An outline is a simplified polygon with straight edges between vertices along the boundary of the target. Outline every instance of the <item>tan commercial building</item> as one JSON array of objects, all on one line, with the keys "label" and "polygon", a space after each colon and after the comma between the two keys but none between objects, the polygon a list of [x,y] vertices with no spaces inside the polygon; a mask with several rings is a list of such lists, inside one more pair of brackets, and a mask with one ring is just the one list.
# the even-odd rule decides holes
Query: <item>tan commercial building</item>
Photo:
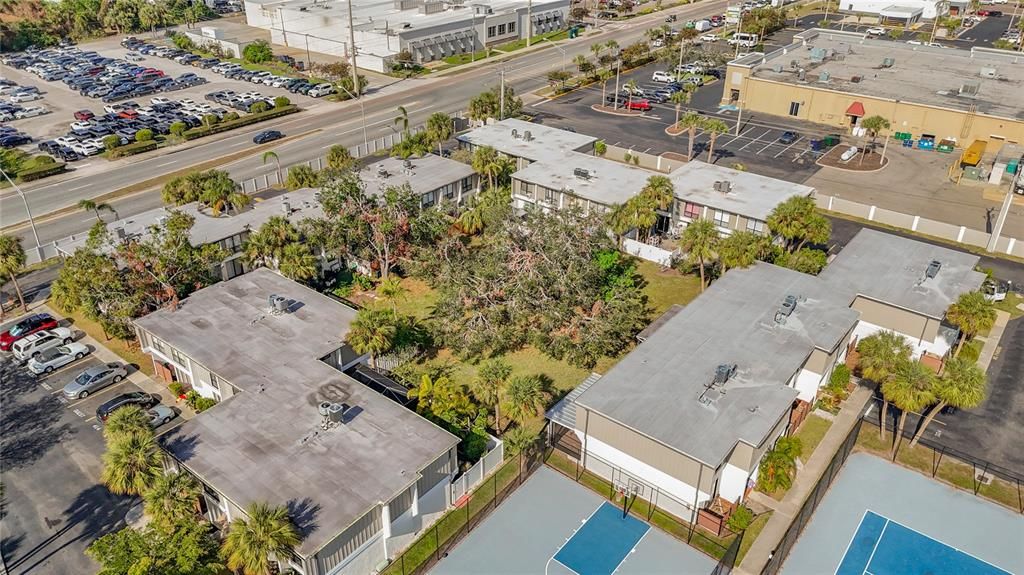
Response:
[{"label": "tan commercial building", "polygon": [[890,134],[909,134],[911,138],[955,139],[958,147],[967,147],[975,140],[986,140],[991,152],[1005,144],[1024,142],[1024,54],[981,47],[965,50],[914,45],[873,37],[860,33],[814,29],[795,35],[792,44],[766,54],[752,53],[729,62],[723,85],[722,103],[754,112],[830,125],[851,133],[865,117],[879,115],[891,122]]}]

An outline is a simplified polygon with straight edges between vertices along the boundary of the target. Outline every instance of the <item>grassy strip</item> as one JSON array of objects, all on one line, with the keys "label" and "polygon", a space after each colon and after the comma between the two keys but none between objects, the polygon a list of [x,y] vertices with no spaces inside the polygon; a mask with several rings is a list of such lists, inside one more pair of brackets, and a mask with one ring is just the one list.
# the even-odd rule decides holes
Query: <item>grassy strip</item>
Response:
[{"label": "grassy strip", "polygon": [[744,533],[737,556],[735,563],[736,566],[741,565],[745,556],[767,524],[771,516],[772,512],[768,511],[757,516]]},{"label": "grassy strip", "polygon": [[518,478],[520,470],[520,458],[515,457],[506,461],[498,470],[495,475],[490,477],[473,491],[467,503],[463,506],[452,510],[446,514],[398,557],[383,571],[381,575],[400,575],[414,572],[437,552],[439,547],[443,547],[471,521],[491,505],[497,493],[502,492]]},{"label": "grassy strip", "polygon": [[[935,479],[969,492],[973,493],[975,489],[974,466],[955,459],[949,454],[943,456],[934,475]],[[904,440],[897,453],[896,462],[904,466],[918,471],[931,477],[937,454],[929,447],[920,444],[912,448],[909,444],[909,440]],[[1019,514],[1020,510],[1020,498],[1016,485],[994,476],[988,485],[980,485],[977,494],[981,497],[1004,506]],[[885,441],[879,438],[878,428],[873,425],[864,425],[859,433],[856,444],[859,449],[889,460],[889,453],[892,431],[888,429]]]},{"label": "grassy strip", "polygon": [[[526,39],[525,38],[479,51],[474,54],[460,54],[447,57],[441,60],[446,64],[432,69],[433,72],[445,70],[472,62],[486,59],[491,57],[500,56],[526,47]],[[533,36],[530,44],[543,42],[545,38],[550,41],[556,41],[564,39],[568,37],[568,30],[557,31]]]},{"label": "grassy strip", "polygon": [[108,338],[99,323],[89,319],[79,312],[75,311],[70,313],[63,313],[64,317],[71,321],[75,329],[80,330],[105,346],[128,363],[135,365],[142,372],[148,376],[155,376],[151,360],[140,348],[135,342],[129,342],[114,338]]},{"label": "grassy strip", "polygon": [[949,239],[929,235],[907,229],[838,212],[818,208],[818,211],[825,215],[859,223],[867,226],[899,232],[926,239],[976,254],[1020,263],[1024,263],[1024,258],[1007,254],[990,252],[981,247],[957,242]]},{"label": "grassy strip", "polygon": [[[832,421],[816,415],[809,415],[801,425],[799,429],[793,436],[800,439],[802,447],[802,454],[799,458],[805,463],[809,460],[817,446],[821,442],[828,430],[832,426]],[[781,502],[788,491],[788,489],[782,489],[768,494],[774,499]]]}]

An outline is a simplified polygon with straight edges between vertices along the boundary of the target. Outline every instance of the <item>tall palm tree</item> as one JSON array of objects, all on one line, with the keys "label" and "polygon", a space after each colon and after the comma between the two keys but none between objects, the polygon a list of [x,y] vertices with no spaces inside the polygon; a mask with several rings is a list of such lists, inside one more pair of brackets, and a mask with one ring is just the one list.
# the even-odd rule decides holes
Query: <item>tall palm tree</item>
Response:
[{"label": "tall palm tree", "polygon": [[632,226],[638,230],[638,236],[641,241],[646,241],[650,234],[651,229],[657,221],[657,209],[658,205],[655,198],[649,195],[645,195],[637,194],[625,202],[626,217]]},{"label": "tall palm tree", "polygon": [[681,108],[684,104],[689,104],[691,97],[691,93],[684,90],[673,92],[669,99],[669,101],[675,105],[675,117],[674,124],[677,128],[679,127]]},{"label": "tall palm tree", "polygon": [[538,415],[544,407],[546,399],[543,382],[538,375],[520,375],[510,379],[506,385],[504,397],[505,411],[507,416],[520,423]]},{"label": "tall palm tree", "polygon": [[764,250],[764,244],[772,242],[769,237],[748,231],[737,231],[719,241],[717,248],[719,264],[723,275],[728,269],[748,267],[753,264]]},{"label": "tall palm tree", "polygon": [[919,362],[913,361],[907,361],[900,364],[882,386],[882,394],[901,411],[890,455],[894,457],[904,428],[907,415],[911,412],[918,413],[936,400],[935,389],[936,375],[930,368]]},{"label": "tall palm tree", "polygon": [[471,391],[478,401],[493,409],[495,420],[495,429],[500,433],[502,428],[501,423],[501,413],[500,406],[502,394],[512,370],[511,365],[501,358],[495,358],[482,363],[478,370],[477,376],[470,385]]},{"label": "tall palm tree", "polygon": [[955,350],[954,357],[958,357],[966,340],[971,339],[980,332],[990,328],[994,325],[997,315],[992,302],[988,301],[980,291],[973,291],[961,295],[948,309],[946,313],[946,319],[961,330],[961,334]]},{"label": "tall palm tree", "polygon": [[408,133],[409,129],[409,116],[407,111],[404,106],[398,106],[397,109],[399,115],[393,119],[393,125],[402,125],[402,133]]},{"label": "tall palm tree", "polygon": [[674,186],[672,182],[668,177],[660,175],[655,175],[649,177],[640,193],[649,196],[658,209],[665,210],[670,209],[675,199]]},{"label": "tall palm tree", "polygon": [[935,387],[935,391],[938,401],[927,414],[918,429],[911,442],[911,447],[916,446],[928,426],[935,417],[939,413],[947,406],[952,406],[961,409],[971,409],[977,407],[985,400],[987,383],[985,372],[974,362],[958,358],[953,358],[946,361],[944,365],[944,370]]},{"label": "tall palm tree", "polygon": [[108,211],[113,213],[116,219],[117,213],[113,207],[106,203],[98,203],[89,199],[83,199],[78,202],[77,206],[84,211],[92,211],[94,214],[98,222],[103,222],[102,218],[100,214],[101,211]]},{"label": "tall palm tree", "polygon": [[690,111],[685,114],[677,123],[679,127],[687,130],[688,134],[688,152],[687,157],[689,161],[693,159],[693,153],[697,131],[704,125],[704,120],[702,116],[696,112]]},{"label": "tall palm tree", "polygon": [[705,268],[707,263],[714,258],[717,244],[719,240],[719,233],[713,221],[704,218],[700,218],[688,224],[683,231],[680,244],[687,253],[687,257],[691,264],[697,264],[699,269],[702,293],[706,287]]},{"label": "tall palm tree", "polygon": [[481,200],[478,196],[474,196],[469,199],[465,208],[459,215],[457,221],[458,228],[465,234],[473,235],[480,232],[484,226],[483,209]]},{"label": "tall palm tree", "polygon": [[428,138],[432,143],[436,143],[439,156],[442,152],[442,144],[452,136],[453,132],[453,121],[450,116],[442,112],[436,112],[427,117],[426,128]]},{"label": "tall palm tree", "polygon": [[594,55],[595,62],[600,62],[600,58],[601,52],[603,52],[606,46],[600,43],[595,43],[590,45],[590,50]]},{"label": "tall palm tree", "polygon": [[397,333],[397,319],[391,310],[381,310],[369,308],[360,311],[350,325],[349,330],[345,337],[345,341],[359,354],[369,354],[372,367],[376,368],[376,360],[378,356],[391,350]]},{"label": "tall palm tree", "polygon": [[104,423],[103,435],[108,444],[132,435],[139,434],[145,435],[152,434],[152,429],[148,415],[139,407],[135,405],[130,405],[114,411]]},{"label": "tall palm tree", "polygon": [[623,236],[636,227],[635,220],[632,216],[631,206],[628,201],[625,203],[612,205],[605,215],[607,224],[616,237],[617,247],[621,250]]},{"label": "tall palm tree", "polygon": [[246,512],[246,517],[240,517],[232,521],[222,545],[222,553],[226,557],[228,569],[240,571],[245,575],[270,575],[270,557],[282,559],[289,556],[301,540],[299,533],[288,515],[287,508],[257,502],[250,505]]},{"label": "tall palm tree", "polygon": [[623,87],[627,92],[627,109],[631,109],[631,105],[634,93],[639,87],[638,83],[634,78],[626,82]]},{"label": "tall palm tree", "polygon": [[709,134],[710,138],[708,152],[708,162],[711,164],[712,160],[715,142],[718,135],[728,132],[728,125],[721,120],[709,118],[703,122],[703,129]]},{"label": "tall palm tree", "polygon": [[397,313],[397,300],[403,296],[408,290],[401,284],[401,278],[395,276],[391,276],[380,283],[377,288],[378,294],[391,304],[392,311]]},{"label": "tall palm tree", "polygon": [[[860,355],[857,364],[862,376],[882,386],[892,375],[899,366],[911,360],[912,348],[903,336],[888,330],[883,330],[860,340],[856,349]],[[888,399],[883,393],[883,407],[880,416],[880,437],[884,441],[886,422],[888,415]]]},{"label": "tall palm tree", "polygon": [[798,437],[780,437],[774,446],[766,452],[760,464],[757,483],[760,490],[769,493],[790,488],[796,471],[796,461],[802,452],[802,444]]},{"label": "tall palm tree", "polygon": [[2,285],[4,279],[10,279],[13,285],[23,311],[27,312],[27,305],[17,279],[17,276],[25,266],[26,262],[26,255],[22,247],[20,238],[6,235],[0,235],[0,285]]},{"label": "tall palm tree", "polygon": [[103,465],[101,480],[112,493],[123,495],[140,495],[153,485],[162,472],[162,457],[152,433],[133,433],[110,443],[102,457]]},{"label": "tall palm tree", "polygon": [[577,67],[578,71],[582,74],[588,69],[590,63],[584,54],[577,54],[573,59],[573,64]]},{"label": "tall palm tree", "polygon": [[277,268],[284,255],[284,248],[290,244],[298,242],[300,237],[297,229],[283,216],[272,216],[259,228],[250,234],[243,247],[243,256],[250,265]]},{"label": "tall palm tree", "polygon": [[298,281],[305,281],[314,278],[318,271],[317,259],[307,244],[299,242],[290,242],[283,247],[277,266],[281,274],[290,279]]},{"label": "tall palm tree", "polygon": [[198,514],[198,502],[202,492],[200,485],[192,476],[184,472],[161,473],[143,495],[143,500],[145,512],[157,524],[169,528],[183,520],[194,517]]},{"label": "tall palm tree", "polygon": [[272,159],[275,163],[277,180],[278,184],[284,184],[281,175],[281,165],[279,157],[277,153],[273,150],[269,150],[264,152],[262,156],[262,162],[265,166],[268,161]]}]

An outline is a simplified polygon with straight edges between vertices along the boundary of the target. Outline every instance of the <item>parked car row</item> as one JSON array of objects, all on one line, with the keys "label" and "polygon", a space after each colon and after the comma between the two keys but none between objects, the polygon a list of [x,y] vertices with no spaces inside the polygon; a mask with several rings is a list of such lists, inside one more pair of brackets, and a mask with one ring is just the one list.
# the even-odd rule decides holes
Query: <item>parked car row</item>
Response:
[{"label": "parked car row", "polygon": [[10,104],[0,103],[0,122],[6,122],[21,119],[29,118],[50,113],[49,109],[43,106],[23,106],[16,104]]},{"label": "parked car row", "polygon": [[256,91],[252,91],[239,94],[231,90],[221,90],[208,93],[204,97],[205,100],[247,112],[251,110],[252,106],[259,102],[263,102],[270,107],[274,107],[274,99],[263,95]]},{"label": "parked car row", "polygon": [[10,126],[0,126],[0,147],[5,148],[12,148],[32,142],[31,136]]}]

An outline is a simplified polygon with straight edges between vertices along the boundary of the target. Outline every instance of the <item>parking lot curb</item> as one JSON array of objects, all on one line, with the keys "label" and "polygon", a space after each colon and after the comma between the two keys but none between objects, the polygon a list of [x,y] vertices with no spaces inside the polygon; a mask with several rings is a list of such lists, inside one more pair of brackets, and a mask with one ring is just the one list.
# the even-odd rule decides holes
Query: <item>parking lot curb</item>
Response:
[{"label": "parking lot curb", "polygon": [[612,115],[627,117],[643,116],[644,112],[625,110],[623,111],[609,110],[604,106],[598,104],[594,104],[590,108],[597,112]]}]

